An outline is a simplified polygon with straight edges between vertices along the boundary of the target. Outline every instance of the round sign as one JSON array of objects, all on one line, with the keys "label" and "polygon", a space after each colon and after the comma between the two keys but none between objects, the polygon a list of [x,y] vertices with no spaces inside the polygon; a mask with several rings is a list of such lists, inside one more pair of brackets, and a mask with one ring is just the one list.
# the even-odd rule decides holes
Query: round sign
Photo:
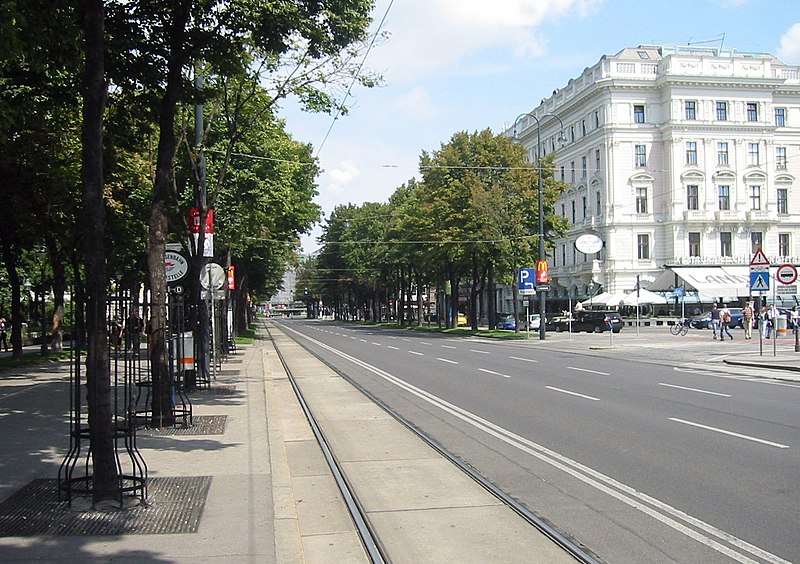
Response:
[{"label": "round sign", "polygon": [[203,288],[207,290],[210,289],[221,289],[226,279],[226,277],[224,270],[221,266],[215,263],[208,263],[202,270],[200,277],[200,282]]},{"label": "round sign", "polygon": [[783,284],[787,285],[792,284],[797,280],[798,274],[797,268],[794,265],[786,263],[778,267],[776,274],[777,280]]},{"label": "round sign", "polygon": [[594,254],[600,251],[604,245],[603,240],[598,236],[594,234],[585,234],[578,237],[575,242],[575,246],[578,251],[587,254]]},{"label": "round sign", "polygon": [[165,251],[165,259],[166,279],[168,284],[178,281],[186,275],[188,271],[188,263],[185,257],[180,253],[172,251]]}]

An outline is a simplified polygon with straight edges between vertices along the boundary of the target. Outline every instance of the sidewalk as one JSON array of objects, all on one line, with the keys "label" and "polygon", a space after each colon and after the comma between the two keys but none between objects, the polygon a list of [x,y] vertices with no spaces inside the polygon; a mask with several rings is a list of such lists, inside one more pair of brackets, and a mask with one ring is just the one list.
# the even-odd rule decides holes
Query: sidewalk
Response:
[{"label": "sidewalk", "polygon": [[[195,562],[322,563],[368,562],[366,555],[324,458],[269,338],[260,331],[254,345],[241,348],[224,366],[210,390],[190,393],[195,425],[188,429],[142,430],[136,441],[149,470],[148,506],[122,510],[90,511],[77,500],[71,511],[58,502],[54,485],[68,444],[68,364],[60,363],[17,372],[0,372],[0,453],[0,562],[42,561]],[[396,562],[571,562],[564,552],[323,365],[286,339],[287,358],[314,412],[320,414],[325,434],[347,466],[348,477]]]}]

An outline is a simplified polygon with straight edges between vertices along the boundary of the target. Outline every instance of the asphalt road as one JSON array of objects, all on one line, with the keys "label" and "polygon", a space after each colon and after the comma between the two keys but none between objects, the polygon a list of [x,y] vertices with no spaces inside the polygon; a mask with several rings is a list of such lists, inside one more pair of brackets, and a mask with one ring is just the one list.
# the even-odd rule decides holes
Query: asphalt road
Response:
[{"label": "asphalt road", "polygon": [[800,417],[800,384],[757,378],[746,368],[734,368],[717,362],[724,355],[753,351],[754,342],[712,342],[709,333],[693,332],[685,338],[671,336],[665,327],[642,329],[635,346],[625,346],[635,331],[627,327],[612,348],[609,335],[562,335],[547,341],[509,342],[300,320],[281,323],[305,344],[518,500],[609,562],[800,562]]}]

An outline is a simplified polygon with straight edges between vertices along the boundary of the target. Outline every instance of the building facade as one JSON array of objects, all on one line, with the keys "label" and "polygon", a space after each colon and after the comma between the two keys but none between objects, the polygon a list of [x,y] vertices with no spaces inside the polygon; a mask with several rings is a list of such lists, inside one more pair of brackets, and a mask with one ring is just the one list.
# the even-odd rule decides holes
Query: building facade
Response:
[{"label": "building facade", "polygon": [[[729,49],[645,45],[602,58],[530,112],[541,123],[522,115],[507,132],[526,146],[530,162],[555,151],[556,177],[570,186],[555,204],[555,212],[570,220],[566,237],[554,241],[549,259],[554,312],[570,299],[584,299],[601,290],[615,293],[633,290],[640,279],[642,288],[663,276],[666,267],[688,265],[716,268],[726,265],[747,265],[756,248],[762,248],[773,263],[800,262],[800,67],[785,65],[769,54],[742,53]],[[588,256],[575,249],[575,239],[586,233],[596,234],[605,243],[601,251]],[[565,141],[559,141],[562,125]]]}]

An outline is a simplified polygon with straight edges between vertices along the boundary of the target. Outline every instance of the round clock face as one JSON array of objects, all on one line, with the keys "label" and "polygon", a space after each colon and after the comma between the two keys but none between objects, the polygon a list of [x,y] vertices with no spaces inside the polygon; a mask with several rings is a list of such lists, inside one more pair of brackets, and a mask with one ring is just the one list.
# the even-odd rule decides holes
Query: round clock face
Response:
[{"label": "round clock face", "polygon": [[596,235],[592,234],[585,234],[578,237],[575,242],[575,246],[577,250],[585,254],[594,254],[600,251],[604,244],[602,239]]}]

